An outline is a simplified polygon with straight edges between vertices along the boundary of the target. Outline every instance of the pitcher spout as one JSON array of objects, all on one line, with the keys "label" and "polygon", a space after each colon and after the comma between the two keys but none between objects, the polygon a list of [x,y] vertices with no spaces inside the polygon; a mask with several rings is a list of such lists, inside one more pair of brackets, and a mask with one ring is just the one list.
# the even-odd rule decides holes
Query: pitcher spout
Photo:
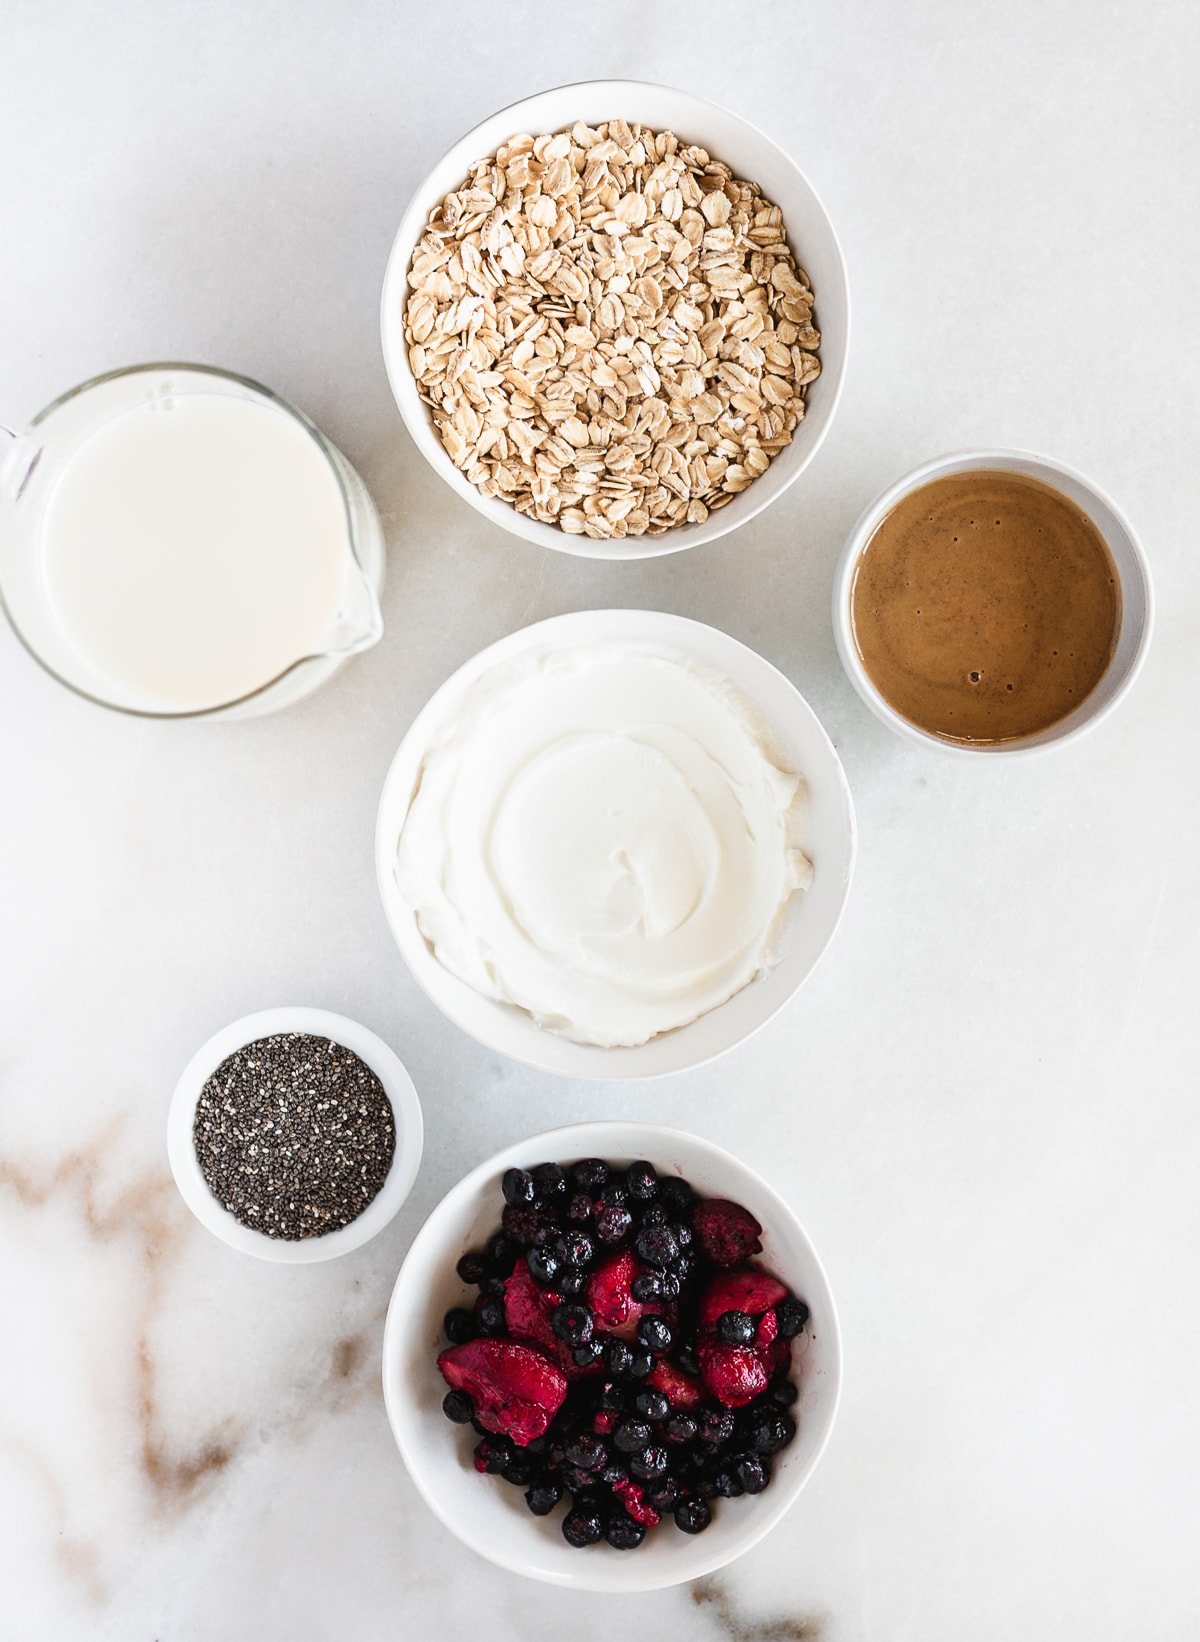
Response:
[{"label": "pitcher spout", "polygon": [[346,592],[335,624],[322,647],[322,654],[329,656],[351,656],[368,650],[380,641],[385,630],[377,593],[357,562],[347,576]]}]

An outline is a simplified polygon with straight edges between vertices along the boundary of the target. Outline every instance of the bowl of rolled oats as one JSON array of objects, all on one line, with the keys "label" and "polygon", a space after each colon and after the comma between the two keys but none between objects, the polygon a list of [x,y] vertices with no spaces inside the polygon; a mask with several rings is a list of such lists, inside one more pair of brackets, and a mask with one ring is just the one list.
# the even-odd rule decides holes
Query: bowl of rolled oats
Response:
[{"label": "bowl of rolled oats", "polygon": [[545,547],[596,558],[644,558],[702,544],[738,528],[777,498],[809,464],[829,428],[840,396],[848,349],[849,297],[843,256],[828,215],[808,181],[787,154],[743,118],[681,90],[629,81],[597,81],[554,89],[497,112],[452,146],[417,191],[397,232],[384,283],[381,325],[385,363],[402,418],[422,454],[462,498],[501,528]]}]

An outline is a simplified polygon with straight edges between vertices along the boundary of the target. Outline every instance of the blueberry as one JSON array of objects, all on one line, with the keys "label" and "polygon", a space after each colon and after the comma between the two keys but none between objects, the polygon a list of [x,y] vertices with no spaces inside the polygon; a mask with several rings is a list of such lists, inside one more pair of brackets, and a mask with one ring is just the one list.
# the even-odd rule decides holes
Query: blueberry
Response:
[{"label": "blueberry", "polygon": [[586,1369],[592,1366],[600,1360],[603,1354],[603,1342],[594,1337],[575,1347],[572,1352],[572,1358],[577,1367]]},{"label": "blueberry", "polygon": [[507,1204],[514,1207],[525,1207],[533,1204],[537,1192],[532,1175],[523,1169],[512,1167],[505,1172],[502,1179],[502,1192]]},{"label": "blueberry", "polygon": [[574,1225],[587,1225],[591,1223],[593,1216],[593,1205],[591,1197],[584,1193],[577,1193],[570,1198],[565,1211],[565,1218],[568,1223]]},{"label": "blueberry", "polygon": [[681,1278],[676,1273],[667,1271],[661,1274],[659,1278],[660,1293],[662,1298],[672,1300],[679,1298],[683,1286]]},{"label": "blueberry", "polygon": [[740,1456],[734,1463],[734,1473],[746,1493],[752,1495],[760,1493],[766,1488],[770,1480],[770,1468],[759,1453],[750,1453]]},{"label": "blueberry", "polygon": [[659,1204],[652,1201],[641,1208],[640,1221],[643,1226],[660,1225],[665,1225],[668,1221],[667,1211]]},{"label": "blueberry", "polygon": [[680,1370],[694,1378],[700,1377],[700,1366],[698,1357],[693,1346],[685,1343],[677,1351],[675,1355],[675,1361]]},{"label": "blueberry", "polygon": [[486,1277],[488,1270],[488,1261],[485,1255],[476,1251],[470,1251],[462,1256],[457,1263],[456,1270],[461,1280],[468,1284],[477,1285]]},{"label": "blueberry", "polygon": [[755,1320],[744,1311],[734,1309],[723,1312],[718,1318],[716,1326],[718,1335],[721,1341],[730,1346],[749,1345],[754,1338],[756,1330]]},{"label": "blueberry", "polygon": [[555,1286],[558,1292],[569,1298],[580,1295],[586,1287],[586,1274],[574,1267],[564,1267],[559,1273],[555,1280]]},{"label": "blueberry", "polygon": [[633,1226],[632,1216],[627,1209],[619,1205],[605,1204],[598,1211],[595,1218],[595,1228],[597,1236],[601,1242],[611,1245],[620,1244],[630,1233]]},{"label": "blueberry", "polygon": [[654,1360],[651,1354],[642,1348],[633,1352],[629,1370],[629,1377],[635,1379],[644,1378],[653,1370]]},{"label": "blueberry", "polygon": [[624,1420],[616,1427],[613,1437],[614,1446],[622,1452],[631,1454],[640,1452],[652,1443],[652,1433],[649,1425],[643,1422],[634,1420]]},{"label": "blueberry", "polygon": [[502,1300],[505,1294],[506,1286],[506,1278],[492,1276],[485,1278],[479,1285],[482,1297],[494,1297]]},{"label": "blueberry", "polygon": [[750,1440],[754,1448],[759,1454],[772,1455],[779,1452],[790,1443],[796,1432],[796,1424],[790,1415],[780,1410],[758,1416],[751,1427]]},{"label": "blueberry", "polygon": [[676,1177],[668,1177],[659,1181],[658,1190],[658,1201],[672,1214],[678,1216],[684,1214],[691,1204],[693,1199],[692,1189],[686,1181]]},{"label": "blueberry", "polygon": [[670,1228],[665,1226],[648,1226],[640,1232],[636,1240],[636,1249],[639,1256],[647,1265],[659,1268],[667,1267],[677,1260],[679,1253],[677,1242]]},{"label": "blueberry", "polygon": [[594,1485],[596,1478],[591,1472],[568,1462],[562,1465],[558,1474],[566,1490],[577,1496],[587,1491]]},{"label": "blueberry", "polygon": [[661,1317],[652,1315],[642,1317],[637,1324],[636,1335],[639,1342],[646,1350],[656,1354],[661,1354],[669,1350],[673,1337],[671,1329]]},{"label": "blueberry", "polygon": [[630,1286],[633,1299],[641,1303],[646,1303],[660,1298],[662,1294],[662,1276],[655,1272],[643,1272],[633,1278]]},{"label": "blueberry", "polygon": [[558,1306],[551,1315],[551,1326],[557,1336],[571,1346],[580,1345],[591,1339],[594,1329],[594,1317],[592,1311],[585,1305],[570,1303]]},{"label": "blueberry", "polygon": [[710,1474],[706,1480],[706,1490],[713,1495],[725,1498],[735,1497],[745,1492],[743,1485],[730,1468],[723,1466]]},{"label": "blueberry", "polygon": [[598,1436],[590,1432],[585,1431],[578,1434],[566,1447],[565,1456],[568,1463],[586,1472],[601,1470],[608,1461],[609,1451],[607,1444]]},{"label": "blueberry", "polygon": [[487,1335],[496,1335],[505,1328],[505,1314],[503,1305],[498,1298],[490,1297],[483,1300],[475,1315],[481,1332]]},{"label": "blueberry", "polygon": [[529,1246],[535,1242],[540,1224],[536,1214],[531,1208],[506,1206],[502,1214],[502,1226],[506,1235],[521,1246]]},{"label": "blueberry", "polygon": [[567,1513],[562,1522],[562,1533],[567,1542],[574,1547],[581,1548],[598,1542],[604,1535],[603,1522],[598,1510],[594,1508],[585,1510],[576,1508]]},{"label": "blueberry", "polygon": [[690,1249],[694,1241],[694,1236],[691,1226],[684,1222],[680,1222],[673,1225],[673,1230],[678,1245],[681,1250]]},{"label": "blueberry", "polygon": [[477,1444],[474,1453],[475,1469],[490,1474],[501,1474],[513,1457],[514,1451],[513,1446],[506,1438],[491,1436]]},{"label": "blueberry", "polygon": [[534,1460],[524,1453],[519,1451],[513,1455],[501,1473],[505,1481],[523,1489],[528,1488],[533,1478]]},{"label": "blueberry", "polygon": [[549,1286],[554,1280],[559,1270],[560,1262],[547,1246],[529,1249],[526,1258],[528,1268],[535,1281],[544,1286]]},{"label": "blueberry", "polygon": [[635,1409],[646,1419],[658,1423],[666,1419],[670,1410],[670,1404],[666,1395],[658,1390],[647,1389],[637,1393],[634,1402]]},{"label": "blueberry", "polygon": [[685,1500],[675,1510],[674,1519],[678,1528],[689,1534],[698,1534],[708,1527],[712,1519],[711,1509],[705,1500],[697,1497]]},{"label": "blueberry", "polygon": [[779,1407],[787,1408],[793,1405],[799,1395],[797,1386],[789,1380],[784,1379],[778,1382],[770,1388],[768,1395],[771,1401]]},{"label": "blueberry", "polygon": [[623,1340],[616,1338],[610,1338],[605,1347],[604,1361],[609,1373],[615,1378],[627,1377],[631,1372],[634,1355],[632,1348]]},{"label": "blueberry", "polygon": [[582,1159],[573,1165],[570,1172],[572,1181],[579,1192],[594,1194],[605,1185],[609,1178],[610,1172],[608,1164],[603,1160],[596,1158]]},{"label": "blueberry", "polygon": [[611,1176],[599,1190],[598,1197],[600,1203],[609,1206],[625,1206],[628,1200],[628,1194],[624,1176],[619,1173]]},{"label": "blueberry", "polygon": [[444,1415],[456,1424],[467,1424],[471,1422],[475,1412],[473,1400],[466,1392],[459,1390],[450,1390],[444,1398],[442,1405]]},{"label": "blueberry", "polygon": [[734,1434],[735,1422],[733,1411],[727,1408],[704,1408],[698,1415],[701,1440],[713,1446],[718,1446],[729,1441]]},{"label": "blueberry", "polygon": [[[608,1411],[625,1411],[631,1402],[625,1387],[607,1381],[602,1388],[598,1401],[599,1408]],[[624,1346],[624,1342],[611,1341],[603,1348],[607,1359],[609,1352],[609,1346],[616,1345]]]},{"label": "blueberry", "polygon": [[544,1204],[553,1204],[567,1195],[567,1179],[562,1169],[557,1163],[547,1162],[539,1164],[531,1171],[537,1199]]},{"label": "blueberry", "polygon": [[452,1344],[463,1344],[473,1339],[479,1334],[479,1325],[475,1313],[462,1308],[454,1308],[446,1313],[443,1324],[446,1335]]},{"label": "blueberry", "polygon": [[681,1496],[679,1483],[668,1474],[647,1484],[643,1491],[644,1501],[655,1510],[663,1514],[673,1511],[679,1502]]},{"label": "blueberry", "polygon": [[689,1443],[695,1440],[699,1430],[696,1420],[690,1415],[682,1413],[671,1414],[665,1425],[665,1435],[668,1442],[677,1445]]},{"label": "blueberry", "polygon": [[626,1186],[630,1197],[639,1202],[648,1202],[656,1196],[658,1188],[657,1172],[652,1164],[647,1161],[639,1161],[630,1165],[626,1172]]},{"label": "blueberry", "polygon": [[789,1296],[775,1307],[776,1317],[780,1336],[786,1339],[795,1338],[804,1327],[810,1315],[809,1308],[805,1302]]},{"label": "blueberry", "polygon": [[506,1277],[511,1274],[512,1268],[521,1250],[518,1244],[502,1232],[498,1232],[489,1239],[487,1246],[487,1253],[489,1269],[488,1274]]},{"label": "blueberry", "polygon": [[630,1475],[628,1467],[615,1457],[611,1457],[600,1474],[600,1480],[608,1486],[613,1489],[626,1484],[630,1481]]},{"label": "blueberry", "polygon": [[627,1515],[614,1516],[607,1526],[605,1536],[609,1544],[619,1550],[629,1550],[639,1547],[645,1535],[645,1526]]},{"label": "blueberry", "polygon": [[642,1480],[649,1480],[661,1476],[668,1468],[669,1461],[667,1451],[663,1446],[653,1445],[645,1448],[630,1460],[630,1473]]},{"label": "blueberry", "polygon": [[562,1259],[568,1264],[582,1268],[588,1266],[595,1258],[595,1246],[592,1236],[581,1230],[569,1230],[562,1238]]},{"label": "blueberry", "polygon": [[555,1507],[561,1498],[562,1492],[561,1486],[554,1478],[546,1477],[534,1483],[526,1493],[526,1500],[531,1513],[538,1516],[548,1515]]}]

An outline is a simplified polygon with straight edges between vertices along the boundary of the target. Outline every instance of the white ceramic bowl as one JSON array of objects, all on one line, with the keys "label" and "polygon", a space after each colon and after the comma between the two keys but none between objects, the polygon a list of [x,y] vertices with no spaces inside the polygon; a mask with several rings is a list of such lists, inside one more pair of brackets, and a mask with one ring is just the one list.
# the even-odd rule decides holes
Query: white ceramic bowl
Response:
[{"label": "white ceramic bowl", "polygon": [[[635,81],[588,81],[543,92],[495,113],[454,144],[419,187],[400,223],[385,275],[381,317],[384,360],[400,413],[419,450],[459,496],[500,528],[542,546],[585,557],[628,560],[663,555],[714,540],[746,523],[784,492],[810,462],[828,431],[841,394],[849,343],[849,292],[842,251],[829,218],[812,185],[786,153],[749,122],[720,106],[677,89]],[[822,374],[808,387],[806,416],[790,444],[771,463],[767,472],[703,524],[682,526],[661,536],[595,541],[525,517],[503,501],[482,496],[448,458],[419,394],[409,364],[403,329],[407,271],[431,209],[462,181],[472,164],[518,133],[553,133],[581,119],[594,125],[616,117],[675,132],[683,139],[702,145],[742,177],[759,183],[767,197],[782,209],[790,243],[799,265],[809,273],[815,297],[815,322],[821,333]]]},{"label": "white ceramic bowl", "polygon": [[[1107,717],[1130,690],[1145,660],[1153,627],[1153,594],[1148,560],[1129,522],[1109,498],[1076,470],[1049,458],[1024,451],[1004,449],[970,449],[931,459],[895,482],[871,503],[855,524],[842,551],[833,579],[832,612],[835,641],[845,671],[861,698],[882,722],[905,739],[971,758],[1020,756],[1072,741]],[[1099,684],[1069,715],[1049,727],[1017,741],[986,745],[954,743],[926,731],[899,714],[882,696],[868,675],[854,639],[851,599],[858,559],[879,523],[902,498],[929,481],[966,472],[983,470],[1022,473],[1061,492],[1083,510],[1103,535],[1118,573],[1121,595],[1121,621],[1115,653]]]},{"label": "white ceramic bowl", "polygon": [[[302,1007],[267,1010],[239,1019],[216,1034],[192,1057],[179,1080],[168,1112],[168,1155],[174,1179],[188,1207],[208,1230],[235,1249],[277,1263],[304,1264],[329,1260],[363,1246],[390,1222],[408,1195],[417,1173],[423,1148],[422,1114],[413,1082],[397,1056],[381,1039],[360,1024],[333,1012]],[[303,1033],[331,1039],[357,1054],[377,1075],[392,1106],[397,1141],[391,1168],[378,1194],[358,1218],[336,1232],[297,1241],[272,1238],[242,1224],[211,1194],[196,1157],[192,1134],[196,1108],[204,1083],[228,1055],[254,1041],[281,1033]]]},{"label": "white ceramic bowl", "polygon": [[[553,618],[515,632],[477,654],[446,681],[416,718],[400,746],[384,783],[376,829],[376,867],[385,913],[400,950],[419,985],[448,1018],[480,1042],[532,1067],[578,1078],[628,1079],[654,1077],[702,1065],[744,1041],[775,1015],[803,985],[835,933],[848,895],[855,854],[855,821],[850,792],[836,752],[812,710],[791,683],[767,661],[720,630],[674,615],[654,611],[583,611]],[[566,647],[616,641],[637,641],[673,647],[730,678],[758,707],[810,787],[807,850],[815,868],[812,886],[792,902],[787,918],[782,961],[724,1003],[690,1024],[634,1048],[608,1048],[575,1043],[541,1028],[523,1011],[488,999],[440,965],[394,883],[396,843],[417,785],[423,757],[466,691],[490,668],[540,646]]]},{"label": "white ceramic bowl", "polygon": [[[713,1143],[679,1131],[634,1122],[587,1123],[541,1134],[511,1146],[477,1167],[450,1191],[421,1227],[398,1276],[387,1317],[383,1356],[384,1395],[391,1426],[407,1468],[427,1503],[453,1533],[480,1555],[519,1574],[561,1586],[610,1592],[649,1590],[699,1578],[732,1561],[760,1540],[788,1510],[813,1472],[831,1433],[841,1390],[841,1342],[832,1295],[818,1257],[792,1209],[756,1174]],[[435,1363],[445,1344],[441,1319],[450,1307],[470,1302],[471,1293],[456,1275],[456,1261],[498,1227],[503,1201],[499,1184],[505,1168],[547,1161],[570,1162],[591,1155],[622,1163],[648,1158],[661,1173],[683,1175],[702,1196],[723,1196],[746,1205],[763,1225],[761,1262],[809,1304],[812,1319],[794,1349],[792,1374],[799,1387],[797,1436],[776,1462],[773,1481],[762,1495],[718,1502],[710,1528],[691,1538],[668,1522],[649,1533],[636,1552],[618,1552],[604,1543],[579,1551],[561,1538],[561,1509],[541,1520],[528,1513],[522,1491],[494,1477],[480,1477],[470,1465],[475,1432],[449,1423],[440,1409],[447,1388]]]}]

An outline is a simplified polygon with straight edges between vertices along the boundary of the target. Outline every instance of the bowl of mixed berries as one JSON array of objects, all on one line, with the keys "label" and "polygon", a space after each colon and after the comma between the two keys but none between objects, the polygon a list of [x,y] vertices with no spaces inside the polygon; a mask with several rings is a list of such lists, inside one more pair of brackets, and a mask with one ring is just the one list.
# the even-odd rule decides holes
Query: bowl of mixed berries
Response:
[{"label": "bowl of mixed berries", "polygon": [[616,1122],[573,1126],[524,1140],[474,1170],[443,1199],[418,1234],[397,1280],[384,1337],[384,1386],[389,1418],[403,1458],[426,1501],[459,1538],[493,1562],[545,1581],[598,1591],[651,1589],[693,1579],[728,1563],[763,1536],[793,1502],[818,1461],[833,1423],[840,1385],[840,1342],[832,1298],[817,1256],[793,1212],[767,1184],[723,1150],[690,1134],[647,1125]]}]

